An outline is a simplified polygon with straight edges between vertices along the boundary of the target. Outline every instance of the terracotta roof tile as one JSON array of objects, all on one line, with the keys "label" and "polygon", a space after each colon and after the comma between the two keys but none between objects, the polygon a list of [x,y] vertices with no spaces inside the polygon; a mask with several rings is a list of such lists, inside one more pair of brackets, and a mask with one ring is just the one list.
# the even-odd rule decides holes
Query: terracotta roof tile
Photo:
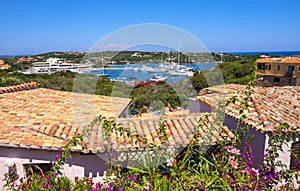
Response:
[{"label": "terracotta roof tile", "polygon": [[[295,86],[293,87],[264,87],[254,86],[251,90],[253,91],[249,105],[249,111],[246,112],[246,118],[244,122],[252,127],[257,130],[264,132],[273,130],[277,126],[281,123],[287,123],[294,127],[300,128],[300,123],[299,119],[300,113],[300,87]],[[211,92],[207,89],[203,89],[200,93],[198,100],[203,103],[211,107],[215,106],[220,100],[225,100],[233,96],[237,96],[238,100],[241,100],[245,95],[246,86],[239,85],[233,84],[229,84],[224,86],[233,90],[233,92],[226,94],[219,92]],[[227,106],[225,111],[226,115],[230,116],[236,119],[240,117],[239,111],[242,109],[237,103],[233,104],[232,103]]]},{"label": "terracotta roof tile", "polygon": [[[9,93],[0,94],[0,129],[2,136],[0,139],[1,143],[11,144],[9,140],[14,139],[13,134],[21,133],[22,138],[13,143],[20,146],[33,146],[49,148],[57,148],[62,145],[63,140],[71,139],[78,133],[78,129],[89,123],[100,113],[107,117],[118,117],[128,105],[130,101],[129,99],[119,98],[113,98],[105,96],[77,94],[75,95],[85,98],[75,100],[76,104],[73,103],[75,93],[39,88],[40,89],[35,89],[20,91],[12,91]],[[35,136],[41,137],[43,141],[35,142]],[[93,102],[95,99],[95,104],[87,104],[83,102],[86,100]],[[79,108],[80,104],[89,107],[84,109]],[[28,87],[32,87],[33,83],[31,83]]]},{"label": "terracotta roof tile", "polygon": [[[166,133],[168,139],[168,143],[173,145],[177,147],[182,146],[186,146],[191,140],[196,131],[196,130],[199,125],[199,121],[203,116],[203,114],[198,113],[196,114],[188,114],[180,116],[171,116],[167,117],[165,121]],[[162,137],[159,136],[160,118],[155,117],[153,118],[133,118],[126,118],[128,119],[122,118],[118,119],[117,123],[123,128],[131,129],[132,133],[136,133],[146,138],[148,144],[162,145]],[[99,152],[103,152],[103,147],[102,128],[98,125],[94,125],[86,135],[84,139],[86,143],[85,147],[87,151],[86,152],[90,151],[95,153]],[[144,144],[137,142],[136,138],[131,138],[126,135],[121,135],[116,132],[113,132],[110,137],[114,144],[114,148],[117,150],[121,150],[125,148],[130,149],[144,149]],[[201,137],[214,136],[213,140],[217,140],[221,139],[223,133],[228,137],[233,138],[234,136],[230,130],[226,127],[222,125],[222,128],[218,130],[212,131],[212,124],[213,120],[211,117],[210,122],[205,123],[204,126],[200,127],[198,132],[200,133]]]},{"label": "terracotta roof tile", "polygon": [[300,58],[298,57],[287,57],[283,58],[262,58],[255,61],[258,63],[274,63],[272,62],[281,63],[300,63]]},{"label": "terracotta roof tile", "polygon": [[26,83],[24,84],[11,86],[5,87],[0,87],[0,94],[13,92],[25,90],[36,89],[38,86],[39,85],[35,82],[29,82],[31,83]]}]

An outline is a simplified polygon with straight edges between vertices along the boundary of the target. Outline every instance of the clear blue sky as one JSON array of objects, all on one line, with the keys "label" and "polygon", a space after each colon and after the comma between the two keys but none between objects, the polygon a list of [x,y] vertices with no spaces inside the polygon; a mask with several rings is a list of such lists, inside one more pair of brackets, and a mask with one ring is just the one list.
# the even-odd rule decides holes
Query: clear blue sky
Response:
[{"label": "clear blue sky", "polygon": [[209,0],[192,0],[188,1],[166,0],[154,0],[150,1],[138,0],[119,1],[113,0],[91,0],[87,1],[65,0],[1,0],[0,5],[0,54],[32,54],[53,51],[85,51],[102,37],[120,28],[141,23],[161,23],[176,26],[193,34],[205,44],[209,50],[226,52],[237,51],[267,51],[300,50],[300,0],[221,0],[217,1]]}]

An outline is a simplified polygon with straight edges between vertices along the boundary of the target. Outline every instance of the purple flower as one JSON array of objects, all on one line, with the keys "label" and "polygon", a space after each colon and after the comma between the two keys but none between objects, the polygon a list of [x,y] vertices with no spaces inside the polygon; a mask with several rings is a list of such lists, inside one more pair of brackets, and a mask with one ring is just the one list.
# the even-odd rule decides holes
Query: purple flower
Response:
[{"label": "purple flower", "polygon": [[105,191],[112,191],[113,189],[113,185],[110,183],[108,186],[107,190]]},{"label": "purple flower", "polygon": [[55,158],[57,161],[61,156],[61,154],[57,154]]},{"label": "purple flower", "polygon": [[46,179],[47,184],[50,180],[52,178],[48,175]]},{"label": "purple flower", "polygon": [[133,177],[130,175],[126,177],[129,178],[127,179],[133,180]]},{"label": "purple flower", "polygon": [[53,185],[51,184],[49,184],[49,188],[52,189],[53,187]]},{"label": "purple flower", "polygon": [[47,185],[43,183],[40,185],[45,188],[47,187]]},{"label": "purple flower", "polygon": [[117,157],[117,151],[114,150],[113,154],[113,158],[116,159]]},{"label": "purple flower", "polygon": [[296,167],[297,171],[300,171],[300,162],[296,162]]}]

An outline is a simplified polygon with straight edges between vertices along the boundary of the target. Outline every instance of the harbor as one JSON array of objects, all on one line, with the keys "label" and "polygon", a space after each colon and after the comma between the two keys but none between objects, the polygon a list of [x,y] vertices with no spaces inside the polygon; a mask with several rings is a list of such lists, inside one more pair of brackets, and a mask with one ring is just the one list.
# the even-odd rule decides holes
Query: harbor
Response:
[{"label": "harbor", "polygon": [[118,65],[110,66],[110,68],[105,68],[86,72],[86,73],[103,77],[104,76],[108,78],[113,81],[125,81],[129,82],[136,81],[165,81],[169,83],[174,83],[183,80],[187,79],[193,76],[194,73],[198,71],[208,70],[214,68],[217,63],[198,63],[188,64],[182,63],[178,65],[170,64],[169,63],[165,64],[160,63],[142,64],[130,64]]}]

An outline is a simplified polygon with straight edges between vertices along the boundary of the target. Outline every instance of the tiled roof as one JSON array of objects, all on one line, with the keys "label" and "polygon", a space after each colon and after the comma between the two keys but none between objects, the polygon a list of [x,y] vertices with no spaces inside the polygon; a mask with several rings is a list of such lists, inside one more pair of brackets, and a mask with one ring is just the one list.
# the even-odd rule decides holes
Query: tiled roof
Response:
[{"label": "tiled roof", "polygon": [[[251,100],[248,102],[249,106],[249,111],[246,111],[246,118],[244,121],[244,123],[261,132],[272,131],[277,126],[282,123],[288,123],[290,126],[295,127],[300,129],[300,123],[299,119],[300,113],[300,87],[295,86],[293,87],[265,87],[255,86],[250,89],[253,91],[251,95]],[[219,86],[219,88],[224,88],[233,90],[229,93],[217,92],[215,91],[213,92],[208,89],[202,89],[198,98],[199,101],[211,107],[215,106],[220,100],[225,100],[233,96],[237,96],[237,100],[238,100],[235,104],[231,103],[226,107],[225,111],[226,115],[230,116],[237,119],[241,116],[239,112],[242,108],[239,104],[245,95],[246,86],[239,85],[233,84],[229,84],[224,86]]]},{"label": "tiled roof", "polygon": [[256,62],[259,63],[268,63],[273,62],[273,58],[259,58],[261,59],[257,59]]},{"label": "tiled roof", "polygon": [[[35,139],[39,137],[53,142],[52,148],[56,148],[60,147],[63,140],[71,139],[73,137],[78,133],[78,129],[89,123],[99,114],[109,117],[118,117],[128,105],[130,101],[129,99],[119,98],[114,98],[106,96],[91,95],[67,92],[40,88],[29,90],[19,91],[8,93],[0,94],[0,131],[5,133],[1,137],[0,142],[4,144],[16,144],[20,146],[25,145],[29,145],[35,147],[43,147],[44,145],[39,142],[31,141],[30,144],[28,139]],[[25,138],[21,138],[16,143],[13,136],[17,133],[20,133],[20,136]]]},{"label": "tiled roof", "polygon": [[300,63],[300,58],[298,57],[287,57],[281,60],[283,61],[280,62],[285,63]]},{"label": "tiled roof", "polygon": [[36,149],[43,149],[50,150],[57,149],[63,146],[66,142],[66,141],[61,139],[37,132],[24,127],[9,127],[7,128],[0,128],[0,146],[13,147],[29,148]]},{"label": "tiled roof", "polygon": [[[209,117],[209,120],[205,120],[202,127],[199,126],[199,119],[204,117],[204,115],[200,113],[193,114],[189,114],[173,116],[167,116],[165,122],[166,131],[166,135],[168,139],[168,143],[177,147],[182,146],[186,146],[190,141],[198,128],[199,137],[197,141],[200,145],[207,138],[213,141],[222,139],[222,137],[226,137],[233,138],[234,136],[232,132],[225,126],[222,126],[221,129],[212,128],[214,119],[213,117]],[[123,128],[129,129],[133,133],[135,133],[145,138],[148,144],[153,144],[158,146],[162,144],[162,138],[159,134],[160,118],[156,117],[151,118],[137,119],[128,118],[118,119],[117,122]],[[102,135],[102,129],[99,125],[95,125],[90,129],[85,137],[85,144],[86,152],[90,151],[94,153],[101,152],[103,151],[103,147],[104,141]],[[119,150],[130,149],[128,150],[137,149],[143,149],[145,145],[137,140],[137,138],[131,138],[126,135],[121,135],[117,132],[113,132],[110,137],[113,143],[114,149]]]},{"label": "tiled roof", "polygon": [[270,63],[274,62],[279,63],[300,63],[300,58],[298,57],[287,57],[283,58],[262,58],[255,61],[258,63]]},{"label": "tiled roof", "polygon": [[29,82],[31,83],[26,83],[18,85],[11,86],[5,87],[0,87],[0,94],[13,92],[26,90],[35,89],[39,86],[38,85],[36,82]]}]

